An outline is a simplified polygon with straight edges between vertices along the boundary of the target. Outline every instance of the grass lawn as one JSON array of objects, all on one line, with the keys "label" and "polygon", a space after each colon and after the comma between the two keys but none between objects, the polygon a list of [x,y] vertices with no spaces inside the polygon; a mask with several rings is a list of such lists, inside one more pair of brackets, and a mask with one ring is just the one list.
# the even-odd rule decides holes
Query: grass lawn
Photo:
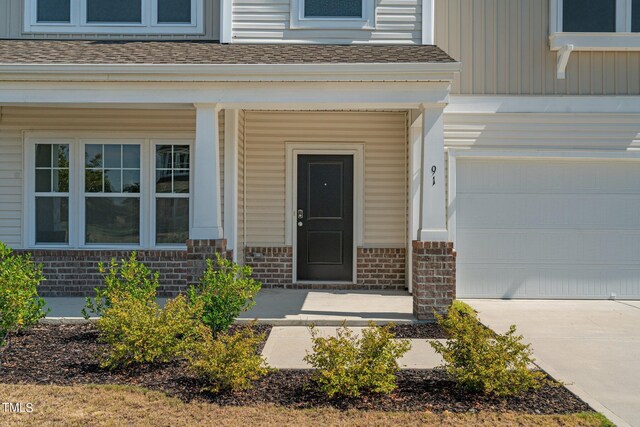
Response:
[{"label": "grass lawn", "polygon": [[[179,426],[207,425],[224,426],[278,426],[287,425],[306,426],[310,425],[389,426],[422,426],[426,425],[453,426],[612,426],[604,418],[594,413],[586,413],[567,415],[522,415],[514,413],[503,413],[487,412],[458,414],[450,413],[439,414],[414,412],[342,411],[334,409],[290,409],[273,406],[221,407],[214,404],[198,402],[186,403],[158,392],[127,386],[75,386],[19,385],[0,384],[0,425],[7,426],[36,425],[40,427],[64,425],[71,426],[120,426],[124,425]],[[3,413],[1,402],[29,402],[33,404],[33,413],[12,414]]]}]

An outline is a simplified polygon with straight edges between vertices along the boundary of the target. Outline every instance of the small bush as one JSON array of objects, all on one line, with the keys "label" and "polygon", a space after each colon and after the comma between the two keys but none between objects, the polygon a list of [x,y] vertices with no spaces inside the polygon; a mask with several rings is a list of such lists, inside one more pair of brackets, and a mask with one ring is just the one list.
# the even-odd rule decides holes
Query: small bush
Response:
[{"label": "small bush", "polygon": [[256,350],[265,337],[263,334],[256,335],[250,326],[239,329],[235,334],[223,332],[214,337],[209,333],[203,335],[203,339],[190,345],[187,354],[190,369],[199,377],[208,382],[207,390],[215,393],[224,390],[240,390],[249,389],[254,381],[266,375],[270,370],[263,357]]},{"label": "small bush", "polygon": [[532,352],[529,344],[522,344],[522,335],[516,335],[516,328],[513,324],[505,334],[495,334],[479,322],[473,309],[461,302],[455,302],[449,309],[446,317],[436,316],[449,338],[445,343],[435,341],[431,342],[432,347],[443,356],[446,371],[465,389],[469,391],[505,396],[517,395],[531,388],[539,388],[545,380],[545,375],[539,371],[531,371],[528,366],[533,363]]},{"label": "small bush", "polygon": [[136,252],[132,252],[128,260],[122,260],[119,265],[115,259],[111,259],[108,270],[101,262],[99,265],[99,272],[104,275],[104,287],[100,288],[95,288],[96,299],[86,298],[86,305],[81,312],[85,318],[89,318],[91,312],[97,316],[101,316],[105,310],[111,306],[114,299],[122,299],[131,298],[146,302],[151,302],[155,301],[159,275],[157,272],[153,272],[143,264],[138,261]]},{"label": "small bush", "polygon": [[241,266],[226,259],[217,254],[216,266],[211,260],[207,260],[207,268],[200,284],[190,287],[188,294],[190,301],[203,303],[203,321],[215,334],[227,330],[241,312],[246,311],[254,305],[254,298],[261,288],[262,284],[251,278],[252,269],[248,266]]},{"label": "small bush", "polygon": [[29,255],[23,256],[15,255],[12,250],[0,241],[0,346],[4,345],[8,334],[25,329],[38,323],[41,318],[45,317],[48,311],[43,310],[45,303],[43,299],[38,296],[37,288],[44,279],[41,266],[34,264]]},{"label": "small bush", "polygon": [[102,366],[111,369],[137,363],[167,362],[181,355],[192,343],[201,339],[203,331],[200,319],[202,314],[201,307],[194,304],[189,304],[184,295],[168,301],[162,310],[154,300],[150,301],[122,293],[117,293],[111,296],[110,305],[106,308],[97,323],[101,341],[108,345],[108,349],[102,356]]},{"label": "small bush", "polygon": [[317,330],[312,327],[313,352],[303,359],[316,369],[312,378],[319,384],[322,391],[330,397],[337,395],[356,397],[364,391],[387,394],[396,389],[396,374],[400,369],[397,360],[405,354],[410,348],[410,342],[406,340],[395,340],[395,334],[391,331],[392,325],[380,327],[370,323],[370,327],[363,330],[361,338],[357,338],[352,330],[343,325],[337,332],[337,337],[320,337]]}]

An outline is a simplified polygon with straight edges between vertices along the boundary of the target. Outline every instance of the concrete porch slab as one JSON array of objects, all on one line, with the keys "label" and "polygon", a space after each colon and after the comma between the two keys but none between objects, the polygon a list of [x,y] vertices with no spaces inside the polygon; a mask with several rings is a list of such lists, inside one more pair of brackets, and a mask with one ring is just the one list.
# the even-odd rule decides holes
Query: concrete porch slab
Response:
[{"label": "concrete porch slab", "polygon": [[266,323],[282,326],[303,326],[313,324],[320,326],[338,326],[345,322],[351,326],[366,326],[370,320],[378,324],[392,322],[397,324],[416,322],[413,313],[413,298],[408,292],[384,291],[329,291],[286,289],[263,289],[256,298],[256,305],[249,311],[240,315],[239,322],[246,322],[256,318],[262,323]]},{"label": "concrete porch slab", "polygon": [[[262,353],[270,366],[279,369],[309,369],[310,367],[303,359],[312,349],[311,335],[308,327],[302,326],[273,327]],[[411,339],[412,348],[399,362],[402,369],[432,369],[442,364],[442,359],[431,347],[428,340],[422,339]],[[336,336],[336,327],[317,327],[320,336]],[[363,327],[352,327],[355,333],[360,334]]]}]

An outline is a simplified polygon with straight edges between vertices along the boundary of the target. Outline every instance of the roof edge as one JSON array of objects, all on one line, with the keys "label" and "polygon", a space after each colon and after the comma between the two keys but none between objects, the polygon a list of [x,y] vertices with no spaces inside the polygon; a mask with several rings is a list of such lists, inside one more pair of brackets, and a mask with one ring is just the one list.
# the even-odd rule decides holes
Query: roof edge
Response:
[{"label": "roof edge", "polygon": [[460,72],[460,62],[433,63],[429,62],[415,63],[348,63],[336,64],[332,63],[318,64],[72,64],[46,64],[34,63],[30,64],[12,63],[0,64],[0,80],[40,80],[87,81],[234,81],[410,81],[452,81],[455,73]]}]

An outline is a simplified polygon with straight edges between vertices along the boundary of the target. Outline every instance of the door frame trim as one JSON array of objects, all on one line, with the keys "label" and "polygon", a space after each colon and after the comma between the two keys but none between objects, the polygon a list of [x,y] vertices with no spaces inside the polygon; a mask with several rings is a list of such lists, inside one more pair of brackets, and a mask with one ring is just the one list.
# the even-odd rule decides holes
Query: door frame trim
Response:
[{"label": "door frame trim", "polygon": [[[292,246],[292,283],[308,283],[357,284],[357,248],[363,244],[364,226],[364,159],[365,143],[318,142],[286,142],[286,179],[285,242],[287,246]],[[353,269],[351,282],[333,281],[329,282],[319,281],[297,281],[297,225],[295,219],[295,209],[297,202],[297,168],[299,155],[352,155],[354,160],[353,189],[353,233]]]}]

